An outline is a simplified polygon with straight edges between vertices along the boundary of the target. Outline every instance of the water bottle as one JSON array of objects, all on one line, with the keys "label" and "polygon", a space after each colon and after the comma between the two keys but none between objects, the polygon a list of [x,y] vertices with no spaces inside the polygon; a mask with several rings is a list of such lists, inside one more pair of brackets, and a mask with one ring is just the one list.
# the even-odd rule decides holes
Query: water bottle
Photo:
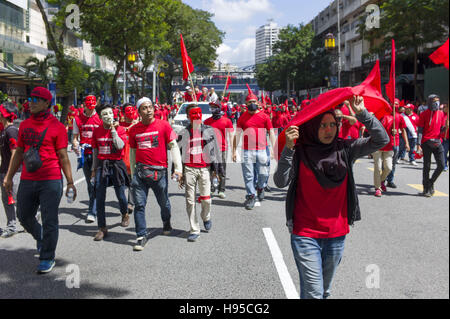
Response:
[{"label": "water bottle", "polygon": [[67,195],[67,201],[69,204],[73,203],[74,199],[74,191],[72,188],[68,190]]},{"label": "water bottle", "polygon": [[179,177],[180,176],[176,175],[172,177],[172,181],[176,182],[177,184],[179,181]]},{"label": "water bottle", "polygon": [[215,177],[217,176],[213,177],[213,184],[214,188],[217,188],[219,185],[219,181],[217,177]]}]

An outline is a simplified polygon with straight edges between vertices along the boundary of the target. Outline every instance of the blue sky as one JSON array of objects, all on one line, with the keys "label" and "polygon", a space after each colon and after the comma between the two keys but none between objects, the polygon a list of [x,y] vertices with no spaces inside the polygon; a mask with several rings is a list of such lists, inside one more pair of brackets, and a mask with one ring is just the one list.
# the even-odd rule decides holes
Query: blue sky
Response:
[{"label": "blue sky", "polygon": [[224,63],[229,63],[244,66],[254,64],[255,36],[255,32],[257,28],[267,23],[268,19],[273,19],[275,23],[282,27],[291,24],[297,25],[301,23],[305,24],[309,22],[332,2],[332,0],[182,0],[193,8],[205,10],[214,14],[213,21],[218,27],[222,31],[226,32],[225,38],[222,45],[218,49],[218,60]]}]

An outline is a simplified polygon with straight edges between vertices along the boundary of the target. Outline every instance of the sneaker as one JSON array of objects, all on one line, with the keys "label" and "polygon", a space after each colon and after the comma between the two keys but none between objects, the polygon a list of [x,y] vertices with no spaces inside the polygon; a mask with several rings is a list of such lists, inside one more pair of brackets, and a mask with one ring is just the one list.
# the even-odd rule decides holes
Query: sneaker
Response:
[{"label": "sneaker", "polygon": [[246,200],[244,204],[246,209],[248,210],[252,210],[255,206],[255,204],[256,200],[255,195],[247,195]]},{"label": "sneaker", "polygon": [[416,161],[412,161],[411,160],[410,165],[414,166],[418,166],[417,162]]},{"label": "sneaker", "polygon": [[429,197],[435,196],[434,195],[435,193],[434,186],[432,183],[429,187],[429,192],[430,196]]},{"label": "sneaker", "polygon": [[397,185],[393,182],[388,182],[386,186],[390,188],[396,189],[397,187]]},{"label": "sneaker", "polygon": [[265,194],[264,189],[260,189],[262,190],[257,190],[257,195],[259,202],[262,202],[265,198]]},{"label": "sneaker", "polygon": [[85,222],[91,224],[89,223],[94,223],[96,221],[96,217],[92,215],[88,214],[88,215]]},{"label": "sneaker", "polygon": [[204,224],[204,226],[205,230],[209,232],[212,226],[212,223],[210,219],[209,221],[205,221]]},{"label": "sneaker", "polygon": [[135,246],[133,248],[134,251],[142,251],[144,248],[147,242],[147,238],[148,237],[145,236],[137,238],[137,242]]},{"label": "sneaker", "polygon": [[3,238],[8,238],[13,236],[17,234],[19,232],[16,230],[7,229],[2,232],[1,233],[0,237]]},{"label": "sneaker", "polygon": [[39,265],[37,269],[37,273],[39,274],[43,274],[51,272],[55,265],[55,260],[41,260]]},{"label": "sneaker", "polygon": [[199,235],[197,234],[190,234],[188,237],[187,241],[190,242],[195,242],[199,237]]},{"label": "sneaker", "polygon": [[381,191],[386,192],[387,190],[385,183],[386,182],[382,182],[381,185]]},{"label": "sneaker", "polygon": [[444,169],[444,172],[448,172],[449,170],[450,169],[446,166]]},{"label": "sneaker", "polygon": [[219,191],[218,196],[220,199],[225,199],[226,197],[225,193],[224,192],[220,192]]},{"label": "sneaker", "polygon": [[382,197],[382,193],[380,189],[377,189],[375,192],[375,197]]},{"label": "sneaker", "polygon": [[163,235],[167,235],[166,236],[170,235],[170,234],[172,230],[171,224],[170,221],[168,221],[163,223]]},{"label": "sneaker", "polygon": [[265,192],[267,192],[271,193],[273,191],[271,189],[268,185],[264,188]]}]

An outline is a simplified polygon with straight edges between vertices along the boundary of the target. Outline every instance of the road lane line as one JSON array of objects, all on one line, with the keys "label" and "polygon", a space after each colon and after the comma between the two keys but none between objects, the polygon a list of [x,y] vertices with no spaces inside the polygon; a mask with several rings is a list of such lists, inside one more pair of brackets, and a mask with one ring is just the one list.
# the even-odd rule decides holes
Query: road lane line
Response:
[{"label": "road lane line", "polygon": [[[415,189],[421,191],[419,192],[423,192],[423,185],[417,184],[406,184],[409,186]],[[449,197],[449,195],[439,191],[435,190],[435,193],[433,197]]]},{"label": "road lane line", "polygon": [[296,289],[291,277],[289,273],[282,254],[277,242],[271,229],[272,228],[263,228],[263,231],[271,253],[274,262],[280,279],[286,295],[287,299],[299,299],[299,295]]},{"label": "road lane line", "polygon": [[[74,186],[84,181],[86,179],[84,177],[74,182]],[[67,187],[68,186],[64,187],[63,192],[65,192],[67,188]]]},{"label": "road lane line", "polygon": [[374,172],[374,168],[372,167],[367,167],[367,169],[373,172]]}]

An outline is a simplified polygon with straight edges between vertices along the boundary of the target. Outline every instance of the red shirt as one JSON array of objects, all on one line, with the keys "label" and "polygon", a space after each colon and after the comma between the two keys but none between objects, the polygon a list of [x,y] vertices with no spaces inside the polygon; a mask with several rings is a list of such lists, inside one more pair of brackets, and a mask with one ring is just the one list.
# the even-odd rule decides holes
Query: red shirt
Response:
[{"label": "red shirt", "polygon": [[62,178],[61,167],[57,151],[68,147],[68,138],[65,127],[57,118],[50,114],[48,118],[42,121],[38,121],[31,117],[23,121],[20,125],[17,146],[23,148],[25,154],[32,145],[37,145],[44,130],[48,128],[41,146],[39,152],[43,165],[36,172],[30,173],[26,170],[25,164],[23,164],[21,176],[21,180],[31,180],[35,181],[52,180],[58,180]]},{"label": "red shirt", "polygon": [[417,133],[417,128],[419,121],[419,116],[415,113],[413,112],[409,115],[408,116],[409,118]]},{"label": "red shirt", "polygon": [[[422,144],[431,139],[439,139],[441,134],[441,129],[445,124],[445,114],[441,111],[432,111],[428,109],[420,114],[418,126],[419,127],[423,128],[422,139]],[[431,116],[432,112],[434,114]]]},{"label": "red shirt", "polygon": [[[99,127],[103,125],[102,121],[96,112],[92,117],[87,117],[84,113],[80,113],[82,114],[76,117],[75,116],[75,120],[79,131],[80,139],[80,145],[85,144],[92,145],[92,139],[94,130]],[[84,154],[92,154],[92,150],[86,149]]]},{"label": "red shirt", "polygon": [[[449,130],[447,129],[446,128],[445,133],[444,131],[441,135],[442,139],[449,139]],[[448,114],[444,113],[445,114],[444,117],[444,126],[445,124],[446,123]]]},{"label": "red shirt", "polygon": [[190,138],[188,144],[188,149],[186,150],[184,164],[189,167],[198,168],[205,168],[209,166],[204,160],[203,153],[203,147],[204,149],[203,141],[200,130],[196,130],[195,133],[191,128],[190,134]]},{"label": "red shirt", "polygon": [[[381,122],[384,127],[390,138],[390,142],[385,147],[380,150],[382,151],[392,151],[394,146],[394,138],[392,135],[393,123],[394,125],[393,116],[391,115],[386,115],[382,120]],[[396,131],[395,138],[395,145],[399,147],[399,133],[404,129],[406,129],[406,123],[403,117],[398,113],[396,113],[395,124]]]},{"label": "red shirt", "polygon": [[298,177],[299,182],[297,190],[296,199],[293,222],[294,226],[293,233],[298,236],[302,236],[312,238],[334,238],[343,236],[349,233],[349,229],[347,215],[348,208],[347,199],[347,191],[348,175],[340,186],[330,189],[325,189],[320,185],[312,171],[301,162]]},{"label": "red shirt", "polygon": [[[93,142],[92,146],[94,149],[98,149],[98,160],[121,160],[124,156],[125,147],[120,150],[116,150],[113,144],[111,130],[104,129],[103,125],[94,130],[93,137]],[[116,129],[119,136],[125,144],[127,141],[126,132],[124,128],[119,125]]]},{"label": "red shirt", "polygon": [[[205,120],[204,124],[212,127],[216,130],[216,137],[218,144],[222,146],[221,147],[222,152],[223,152],[228,150],[227,133],[228,132],[233,132],[234,128],[232,123],[231,120],[224,116],[223,115],[220,119],[216,120],[215,121],[212,117]],[[219,132],[217,132],[218,129]]]},{"label": "red shirt", "polygon": [[140,122],[132,127],[129,132],[129,140],[130,148],[136,149],[136,162],[153,166],[157,166],[168,167],[167,158],[167,144],[177,138],[176,134],[173,130],[169,123],[161,120],[155,119],[153,123],[146,125]]},{"label": "red shirt", "polygon": [[244,132],[243,140],[244,138],[243,147],[244,150],[265,150],[268,146],[266,134],[270,130],[274,128],[269,117],[263,112],[259,112],[255,114],[250,114],[249,112],[245,112],[238,120],[237,127],[243,130]]}]

